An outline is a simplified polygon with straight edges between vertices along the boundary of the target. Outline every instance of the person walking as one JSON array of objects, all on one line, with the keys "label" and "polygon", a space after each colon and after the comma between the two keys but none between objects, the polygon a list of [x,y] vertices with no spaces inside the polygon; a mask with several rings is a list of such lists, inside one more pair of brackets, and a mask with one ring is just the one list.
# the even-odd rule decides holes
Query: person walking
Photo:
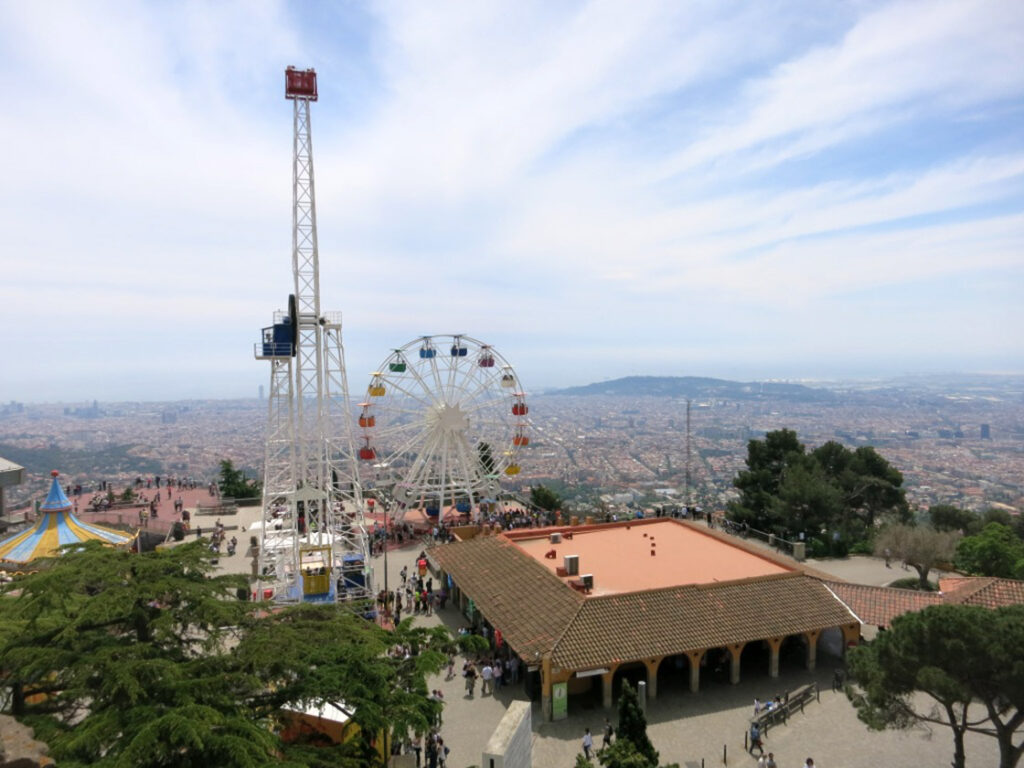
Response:
[{"label": "person walking", "polygon": [[605,718],[605,722],[602,743],[602,749],[608,748],[611,745],[613,733],[613,727],[608,718]]},{"label": "person walking", "polygon": [[752,721],[750,727],[750,747],[748,751],[751,756],[755,747],[759,750],[760,754],[764,755],[763,743],[758,723],[756,721]]},{"label": "person walking", "polygon": [[474,695],[477,673],[473,665],[471,663],[465,671],[466,685],[466,691],[471,699]]},{"label": "person walking", "polygon": [[587,760],[591,760],[591,751],[593,747],[593,742],[591,733],[589,728],[586,728],[582,741],[582,747]]}]

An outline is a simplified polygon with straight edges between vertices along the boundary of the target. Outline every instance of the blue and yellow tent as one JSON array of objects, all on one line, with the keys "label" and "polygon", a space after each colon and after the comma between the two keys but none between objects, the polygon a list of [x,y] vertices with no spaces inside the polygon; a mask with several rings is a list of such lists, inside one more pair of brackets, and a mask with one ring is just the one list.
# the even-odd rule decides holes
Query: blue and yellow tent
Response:
[{"label": "blue and yellow tent", "polygon": [[112,545],[127,546],[134,537],[128,533],[81,521],[72,513],[72,505],[58,482],[58,473],[55,469],[52,473],[53,478],[49,494],[39,510],[41,515],[35,525],[0,542],[0,560],[15,563],[26,563],[40,558],[56,556],[60,547],[88,540],[99,540]]}]

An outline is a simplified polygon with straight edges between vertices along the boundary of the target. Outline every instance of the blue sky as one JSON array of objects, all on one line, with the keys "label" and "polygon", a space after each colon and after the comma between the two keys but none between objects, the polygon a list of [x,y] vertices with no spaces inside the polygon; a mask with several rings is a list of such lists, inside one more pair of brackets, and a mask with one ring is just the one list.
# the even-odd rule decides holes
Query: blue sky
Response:
[{"label": "blue sky", "polygon": [[283,97],[284,66],[316,67],[321,91],[313,116],[323,308],[342,311],[350,388],[359,391],[389,350],[423,334],[464,333],[497,346],[532,391],[633,374],[818,379],[955,371],[1024,372],[1024,4],[1013,1],[896,2],[288,3],[30,3],[0,0],[1,184],[0,319],[9,349],[0,367],[0,401],[157,399],[252,396],[269,375],[251,347],[290,291],[291,109]]}]

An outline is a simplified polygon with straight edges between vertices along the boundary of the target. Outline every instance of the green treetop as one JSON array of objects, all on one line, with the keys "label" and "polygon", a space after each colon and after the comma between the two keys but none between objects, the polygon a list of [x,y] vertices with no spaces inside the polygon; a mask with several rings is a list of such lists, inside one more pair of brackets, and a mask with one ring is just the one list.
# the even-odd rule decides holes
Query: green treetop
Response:
[{"label": "green treetop", "polygon": [[[976,606],[940,605],[896,618],[887,632],[881,633],[873,642],[850,650],[849,662],[852,684],[846,690],[861,719],[872,728],[906,728],[920,721],[950,727],[954,740],[953,767],[965,768],[964,735],[969,731],[997,738],[1000,752],[999,768],[1015,768],[1024,750],[1019,730],[1024,721],[1024,606],[1019,605],[993,610]],[[932,704],[925,704],[917,694],[925,694]]]}]

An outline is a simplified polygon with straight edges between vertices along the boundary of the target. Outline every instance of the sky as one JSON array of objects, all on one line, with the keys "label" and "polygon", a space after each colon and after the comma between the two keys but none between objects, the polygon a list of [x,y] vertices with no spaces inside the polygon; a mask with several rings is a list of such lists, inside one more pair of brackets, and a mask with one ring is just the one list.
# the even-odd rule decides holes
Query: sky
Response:
[{"label": "sky", "polygon": [[342,312],[349,388],[358,393],[391,350],[423,335],[461,333],[492,344],[515,368],[528,392],[636,374],[810,380],[953,372],[1024,372],[1024,3],[1014,0],[791,2],[349,2],[0,2],[0,321],[8,351],[0,360],[0,401],[157,400],[254,396],[269,380],[269,364],[253,359],[253,344],[291,291],[292,111],[283,94],[285,66],[317,69],[320,99],[312,109],[322,308]]}]

